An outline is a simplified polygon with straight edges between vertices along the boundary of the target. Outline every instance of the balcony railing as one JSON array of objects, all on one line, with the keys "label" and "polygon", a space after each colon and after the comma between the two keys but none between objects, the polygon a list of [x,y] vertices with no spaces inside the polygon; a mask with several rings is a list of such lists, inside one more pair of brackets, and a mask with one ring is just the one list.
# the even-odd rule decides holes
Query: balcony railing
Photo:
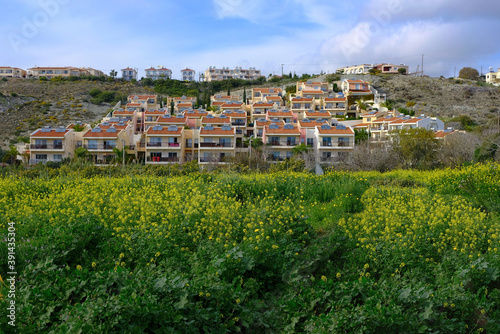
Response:
[{"label": "balcony railing", "polygon": [[160,142],[149,142],[148,144],[147,142],[147,147],[180,147],[180,143],[161,142]]},{"label": "balcony railing", "polygon": [[44,149],[48,150],[55,149],[59,150],[60,148],[61,150],[63,149],[63,145],[61,144],[32,144],[30,145],[31,149],[40,149],[38,150]]},{"label": "balcony railing", "polygon": [[265,144],[272,146],[295,146],[299,144],[299,141],[269,141]]},{"label": "balcony railing", "polygon": [[231,125],[234,126],[246,126],[246,123],[244,122],[232,122]]},{"label": "balcony railing", "polygon": [[203,163],[209,163],[222,162],[226,162],[227,157],[211,157],[213,158],[200,157],[200,159],[199,161]]},{"label": "balcony railing", "polygon": [[353,142],[322,142],[320,148],[325,148],[338,147],[342,147],[349,148],[353,147]]},{"label": "balcony railing", "polygon": [[232,143],[219,143],[207,142],[206,142],[198,144],[203,148],[204,146],[205,148],[218,147],[230,148],[234,147]]},{"label": "balcony railing", "polygon": [[180,162],[180,158],[178,157],[148,157],[147,161],[150,162]]},{"label": "balcony railing", "polygon": [[112,150],[117,147],[116,146],[116,145],[83,145],[83,147],[89,150]]}]

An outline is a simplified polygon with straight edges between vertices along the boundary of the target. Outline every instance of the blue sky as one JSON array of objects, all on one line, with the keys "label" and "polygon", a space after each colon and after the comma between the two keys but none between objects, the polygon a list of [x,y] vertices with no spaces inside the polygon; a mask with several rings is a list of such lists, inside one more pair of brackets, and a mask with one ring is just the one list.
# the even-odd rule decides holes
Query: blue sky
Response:
[{"label": "blue sky", "polygon": [[487,71],[491,65],[496,70],[500,65],[500,2],[488,0],[343,0],[337,1],[315,0],[209,0],[202,1],[115,0],[18,0],[2,3],[3,18],[0,24],[1,46],[0,65],[27,68],[37,66],[61,66],[94,67],[107,73],[130,66],[139,69],[139,77],[144,76],[144,68],[161,65],[172,69],[174,78],[179,78],[181,68],[189,67],[201,73],[210,66],[223,67],[257,67],[265,74],[281,74],[281,63],[285,72],[307,73],[332,72],[342,66],[361,63],[391,62],[408,64],[411,71],[415,70],[424,53],[424,71],[431,76],[451,76],[463,66],[470,66]]}]

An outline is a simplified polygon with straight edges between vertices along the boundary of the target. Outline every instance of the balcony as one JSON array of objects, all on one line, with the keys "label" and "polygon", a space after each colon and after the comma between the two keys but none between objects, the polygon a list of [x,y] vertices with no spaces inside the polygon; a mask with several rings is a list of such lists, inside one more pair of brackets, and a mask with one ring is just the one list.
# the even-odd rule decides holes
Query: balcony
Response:
[{"label": "balcony", "polygon": [[33,150],[63,150],[63,145],[61,144],[31,144],[30,147]]},{"label": "balcony", "polygon": [[204,157],[200,157],[199,160],[202,163],[214,163],[218,162],[220,163],[227,162],[227,159],[230,157],[208,157],[210,158]]},{"label": "balcony", "polygon": [[118,146],[114,145],[83,145],[83,147],[89,150],[112,150]]},{"label": "balcony", "polygon": [[353,148],[354,146],[353,147],[354,142],[322,142],[320,146],[321,149],[328,148]]},{"label": "balcony", "polygon": [[210,148],[219,147],[228,148],[232,148],[234,147],[232,143],[219,143],[207,142],[203,142],[205,143],[201,143],[198,145],[202,148]]},{"label": "balcony", "polygon": [[231,125],[234,126],[246,126],[246,123],[244,122],[232,122]]},{"label": "balcony", "polygon": [[149,142],[148,144],[147,142],[147,147],[173,147],[180,148],[180,143],[176,142],[177,143],[163,142]]},{"label": "balcony", "polygon": [[174,163],[178,163],[180,162],[180,158],[178,157],[148,157],[147,160],[149,162],[155,162]]},{"label": "balcony", "polygon": [[295,146],[299,144],[299,141],[268,141],[266,144],[270,146]]}]

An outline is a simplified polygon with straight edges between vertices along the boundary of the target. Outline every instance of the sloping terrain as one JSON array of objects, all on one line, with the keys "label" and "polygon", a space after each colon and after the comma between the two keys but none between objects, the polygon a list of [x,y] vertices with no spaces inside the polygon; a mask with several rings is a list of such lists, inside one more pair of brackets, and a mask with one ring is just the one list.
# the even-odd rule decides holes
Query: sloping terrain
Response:
[{"label": "sloping terrain", "polygon": [[21,136],[27,136],[36,129],[42,126],[66,126],[72,122],[80,121],[90,123],[98,121],[109,112],[114,103],[105,103],[97,105],[90,102],[92,98],[88,93],[93,89],[116,92],[116,95],[121,97],[136,93],[153,93],[151,89],[146,88],[127,83],[92,82],[86,81],[64,82],[40,82],[36,80],[10,80],[6,82],[0,82],[0,146],[6,148],[12,141]]}]

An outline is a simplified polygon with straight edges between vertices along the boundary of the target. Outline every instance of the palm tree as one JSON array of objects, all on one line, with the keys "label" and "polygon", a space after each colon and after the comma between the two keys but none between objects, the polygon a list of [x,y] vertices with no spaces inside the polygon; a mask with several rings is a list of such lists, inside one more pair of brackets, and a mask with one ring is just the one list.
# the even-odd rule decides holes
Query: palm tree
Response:
[{"label": "palm tree", "polygon": [[10,145],[9,149],[5,154],[2,160],[2,162],[6,163],[15,164],[18,155],[20,154],[16,147],[12,145]]}]

